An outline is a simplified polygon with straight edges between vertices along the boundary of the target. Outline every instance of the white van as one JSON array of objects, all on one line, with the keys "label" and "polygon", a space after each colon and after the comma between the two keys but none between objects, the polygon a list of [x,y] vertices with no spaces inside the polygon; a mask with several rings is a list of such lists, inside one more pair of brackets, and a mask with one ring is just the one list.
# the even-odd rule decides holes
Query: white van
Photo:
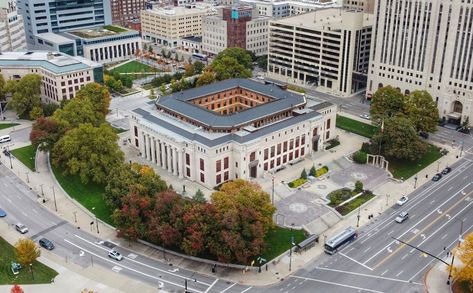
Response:
[{"label": "white van", "polygon": [[0,136],[0,143],[8,142],[11,141],[10,135],[3,135],[5,136]]}]

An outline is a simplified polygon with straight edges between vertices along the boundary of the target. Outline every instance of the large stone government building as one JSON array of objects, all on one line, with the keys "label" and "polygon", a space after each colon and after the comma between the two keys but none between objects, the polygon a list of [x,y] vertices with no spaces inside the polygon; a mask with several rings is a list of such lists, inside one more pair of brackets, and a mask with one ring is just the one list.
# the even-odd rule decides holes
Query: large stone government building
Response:
[{"label": "large stone government building", "polygon": [[334,137],[336,106],[328,102],[318,103],[307,99],[302,95],[283,90],[276,85],[265,85],[255,81],[243,79],[228,80],[163,97],[142,108],[135,109],[130,119],[130,132],[132,144],[140,150],[142,157],[170,172],[175,176],[197,182],[207,187],[211,188],[226,181],[238,178],[247,179],[261,177],[266,173],[275,172],[287,165],[296,163],[306,156],[323,149],[324,143]]}]

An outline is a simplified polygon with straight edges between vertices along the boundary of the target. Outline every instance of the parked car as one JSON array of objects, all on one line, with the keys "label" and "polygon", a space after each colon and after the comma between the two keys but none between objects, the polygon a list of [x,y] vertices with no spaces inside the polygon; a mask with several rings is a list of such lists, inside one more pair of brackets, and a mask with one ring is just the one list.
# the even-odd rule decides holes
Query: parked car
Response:
[{"label": "parked car", "polygon": [[432,181],[438,181],[442,178],[442,174],[441,173],[437,173],[432,179]]},{"label": "parked car", "polygon": [[41,238],[39,241],[40,246],[44,248],[49,250],[53,250],[54,248],[54,244],[49,240],[45,238]]},{"label": "parked car", "polygon": [[123,258],[123,256],[118,252],[114,250],[110,250],[112,251],[109,251],[108,255],[109,257],[118,261],[121,261]]},{"label": "parked car", "polygon": [[6,217],[7,214],[6,213],[3,209],[0,209],[0,217]]},{"label": "parked car", "polygon": [[365,119],[370,120],[371,118],[369,114],[365,113],[362,114],[361,113],[359,117]]},{"label": "parked car", "polygon": [[15,229],[22,234],[24,234],[28,232],[29,231],[27,227],[24,224],[18,223],[15,225]]},{"label": "parked car", "polygon": [[450,167],[446,167],[446,168],[442,170],[442,174],[445,175],[451,172],[452,169]]},{"label": "parked car", "polygon": [[259,80],[264,80],[265,79],[264,76],[258,75],[256,78]]},{"label": "parked car", "polygon": [[429,138],[429,134],[428,133],[423,131],[419,131],[419,133],[418,133],[420,137],[425,138],[423,139],[427,139]]},{"label": "parked car", "polygon": [[401,212],[395,219],[395,220],[397,223],[401,223],[405,221],[407,218],[408,220],[409,214],[406,212]]},{"label": "parked car", "polygon": [[397,201],[397,205],[401,206],[405,204],[408,200],[408,197],[407,196],[403,196]]}]

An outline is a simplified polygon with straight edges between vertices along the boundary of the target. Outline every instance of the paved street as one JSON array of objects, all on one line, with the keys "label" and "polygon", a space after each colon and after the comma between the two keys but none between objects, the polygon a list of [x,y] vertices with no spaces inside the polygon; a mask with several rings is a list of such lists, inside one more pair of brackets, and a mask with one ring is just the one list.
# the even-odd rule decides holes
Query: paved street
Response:
[{"label": "paved street", "polygon": [[[314,292],[314,287],[319,292],[423,292],[422,279],[425,273],[437,260],[430,257],[425,257],[418,251],[392,239],[394,237],[420,248],[441,258],[446,257],[445,246],[449,250],[457,244],[461,226],[463,221],[463,235],[473,231],[473,184],[471,180],[473,176],[473,161],[468,157],[453,165],[453,171],[438,182],[430,182],[420,187],[413,193],[409,195],[410,199],[405,205],[401,207],[394,205],[373,223],[360,229],[358,239],[347,245],[333,256],[325,255],[303,269],[294,273],[289,280],[277,286],[266,288],[264,292]],[[401,224],[394,222],[394,218],[402,211],[408,211],[410,218]]]}]

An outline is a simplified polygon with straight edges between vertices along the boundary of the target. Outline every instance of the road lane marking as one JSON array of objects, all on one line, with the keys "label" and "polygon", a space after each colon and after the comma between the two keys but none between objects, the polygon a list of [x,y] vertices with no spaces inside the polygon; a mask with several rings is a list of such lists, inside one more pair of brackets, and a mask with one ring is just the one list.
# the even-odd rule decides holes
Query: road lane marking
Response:
[{"label": "road lane marking", "polygon": [[[84,251],[94,256],[112,264],[134,272],[148,277],[157,280],[163,281],[165,282],[181,288],[185,287],[181,284],[176,283],[167,280],[165,281],[159,278],[149,274],[140,271],[121,264],[117,264],[116,262],[111,260],[108,258],[104,257],[92,252],[91,251],[81,247],[78,245],[66,239],[64,239],[64,241],[75,247]],[[203,292],[195,289],[191,289],[193,290],[200,293],[205,293]]]},{"label": "road lane marking", "polygon": [[[130,261],[158,271],[184,279],[187,277],[177,274],[164,270],[154,267],[127,257],[123,257],[126,259],[130,260]],[[108,252],[110,250],[83,238],[75,234],[74,236],[82,240],[83,241],[93,245],[103,250]],[[210,284],[201,281],[197,281],[197,283],[200,283],[207,286],[210,286]]]},{"label": "road lane marking", "polygon": [[221,292],[221,293],[225,292],[237,284],[238,283],[234,283],[222,291]]},{"label": "road lane marking", "polygon": [[243,293],[244,293],[248,291],[252,288],[254,288],[252,286],[240,292]]},{"label": "road lane marking", "polygon": [[446,234],[441,237],[442,240],[446,238],[448,235],[449,234]]},{"label": "road lane marking", "polygon": [[400,259],[403,260],[407,257],[408,257],[409,254],[407,253]]},{"label": "road lane marking", "polygon": [[20,212],[26,217],[28,217],[28,215],[23,211]]},{"label": "road lane marking", "polygon": [[338,254],[343,256],[364,267],[372,271],[373,271],[373,269],[369,267],[364,264],[359,262],[352,258],[340,252]]},{"label": "road lane marking", "polygon": [[[406,246],[405,244],[401,244],[395,251],[383,259],[372,268],[375,269],[385,262],[387,260],[397,253],[399,251]],[[420,231],[421,233],[429,228],[434,224],[440,219],[443,218],[442,215],[440,215],[432,221]],[[464,201],[464,199],[467,195],[465,195],[459,200],[446,210],[446,212],[450,211],[451,210]],[[404,242],[409,243],[417,237],[417,235],[413,236],[408,240]],[[473,193],[473,191],[468,192],[468,196],[469,194]],[[468,204],[462,211],[466,208],[471,204]],[[425,240],[424,240],[420,243],[422,244]],[[432,235],[428,237],[430,238]],[[443,226],[446,224],[442,225]]]},{"label": "road lane marking", "polygon": [[119,273],[122,269],[122,267],[118,266],[114,266],[113,268],[112,266],[112,271],[117,272],[115,273]]},{"label": "road lane marking", "polygon": [[219,279],[217,278],[206,290],[204,293],[205,293],[209,292],[212,287],[217,283]]},{"label": "road lane marking", "polygon": [[7,201],[11,204],[12,204],[12,201],[7,197],[5,197]]},{"label": "road lane marking", "polygon": [[331,282],[323,280],[318,279],[310,278],[295,276],[290,276],[288,277],[302,279],[326,284],[339,286],[348,288],[358,290],[375,293],[383,293],[385,292],[358,287],[353,286],[339,283]]},{"label": "road lane marking", "polygon": [[[394,241],[392,241],[389,243],[375,254],[363,263],[364,264],[368,263],[370,261],[384,251],[388,247],[394,243]],[[437,211],[435,209],[421,219],[416,223],[415,223],[413,227],[417,226],[434,213]],[[456,193],[455,192],[454,196],[450,197],[439,206],[440,207],[446,204],[447,203],[457,195],[460,191]],[[468,195],[464,195],[456,204],[447,210],[447,211],[454,207],[455,207],[455,205],[461,202]],[[414,231],[411,229],[403,233],[397,237],[395,238],[399,238],[411,231]],[[418,235],[414,235],[409,241],[406,242],[409,242],[417,236]],[[421,230],[416,229],[419,233],[426,229],[425,228]],[[436,221],[432,222],[427,226],[425,227],[429,227],[429,225],[431,225]],[[390,254],[390,256],[394,255],[396,252],[392,253],[394,254]],[[468,186],[472,183],[468,183],[467,186]],[[401,245],[400,248],[401,248],[405,245]],[[464,188],[461,189],[465,189],[465,186]],[[472,192],[471,190],[470,193]]]},{"label": "road lane marking", "polygon": [[362,252],[364,253],[368,252],[371,248],[372,247],[368,247],[367,249]]},{"label": "road lane marking", "polygon": [[434,199],[429,203],[431,204],[435,203],[435,199]]},{"label": "road lane marking", "polygon": [[389,235],[393,233],[394,231],[395,230],[391,230],[388,234]]},{"label": "road lane marking", "polygon": [[451,191],[453,188],[453,186],[450,186],[447,191]]},{"label": "road lane marking", "polygon": [[[316,267],[316,269],[327,271],[331,271],[339,273],[343,273],[348,274],[360,276],[386,280],[404,283],[410,283],[409,281],[405,280],[398,279],[386,277],[382,277],[382,275],[383,275],[389,271],[389,269],[388,269],[381,274],[381,276],[374,275],[361,273],[347,271],[335,269],[329,269],[320,267]],[[415,284],[419,284],[420,286],[420,282]]]},{"label": "road lane marking", "polygon": [[401,270],[397,275],[396,273],[396,277],[399,277],[403,272],[403,270]]}]

